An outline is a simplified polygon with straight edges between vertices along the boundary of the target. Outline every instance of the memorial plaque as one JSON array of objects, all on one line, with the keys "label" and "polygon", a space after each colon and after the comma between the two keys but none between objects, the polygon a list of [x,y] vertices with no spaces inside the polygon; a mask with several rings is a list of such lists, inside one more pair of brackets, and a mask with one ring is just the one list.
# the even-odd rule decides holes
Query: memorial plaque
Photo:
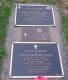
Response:
[{"label": "memorial plaque", "polygon": [[55,21],[53,9],[53,6],[49,5],[40,5],[26,4],[19,4],[17,5],[16,6],[15,19],[15,26],[55,26]]},{"label": "memorial plaque", "polygon": [[44,28],[46,27],[22,27],[22,41],[25,42],[50,42],[50,37],[49,28],[48,27]]},{"label": "memorial plaque", "polygon": [[14,42],[12,45],[11,61],[10,70],[10,77],[13,78],[32,78],[36,77],[40,75],[45,76],[49,78],[60,78],[64,76],[62,64],[61,58],[59,50],[59,47],[57,43],[49,42],[51,43],[47,42],[49,43],[41,42],[20,42],[22,43],[18,42]]}]

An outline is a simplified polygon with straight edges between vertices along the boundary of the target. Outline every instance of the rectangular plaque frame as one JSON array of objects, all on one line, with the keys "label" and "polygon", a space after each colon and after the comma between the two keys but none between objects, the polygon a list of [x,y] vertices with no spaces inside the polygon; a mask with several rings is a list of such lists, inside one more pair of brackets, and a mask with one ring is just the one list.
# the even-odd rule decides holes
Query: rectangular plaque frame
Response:
[{"label": "rectangular plaque frame", "polygon": [[[40,4],[18,4],[16,5],[15,14],[15,23],[14,23],[16,27],[20,27],[29,26],[45,26],[49,27],[47,26],[51,27],[54,26],[52,27],[56,26],[55,18],[54,13],[53,6],[51,5],[46,5],[42,4],[44,5]],[[16,22],[17,8],[17,5],[24,6],[50,6],[52,10],[53,20],[54,24],[50,25],[26,25],[28,24],[24,25],[17,25]]]},{"label": "rectangular plaque frame", "polygon": [[[22,27],[22,41],[25,42],[50,42],[50,37],[49,28],[48,27],[44,28],[46,27]],[[26,37],[25,35],[26,33]]]},{"label": "rectangular plaque frame", "polygon": [[10,73],[9,74],[10,78],[36,78],[38,76],[11,76],[12,69],[12,65],[13,55],[13,51],[14,43],[21,43],[19,44],[23,43],[28,44],[34,44],[32,43],[37,44],[57,44],[58,51],[60,63],[62,74],[61,76],[44,76],[42,77],[53,78],[63,78],[64,76],[64,72],[62,63],[60,51],[59,44],[58,44],[55,42],[15,42],[12,44],[11,55],[10,68]]}]

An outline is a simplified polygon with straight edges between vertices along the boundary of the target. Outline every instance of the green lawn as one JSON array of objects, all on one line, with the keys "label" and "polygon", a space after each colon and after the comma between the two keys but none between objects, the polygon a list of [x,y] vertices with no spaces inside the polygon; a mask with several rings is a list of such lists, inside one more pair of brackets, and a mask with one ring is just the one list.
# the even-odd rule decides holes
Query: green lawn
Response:
[{"label": "green lawn", "polygon": [[62,30],[64,34],[64,37],[66,41],[66,42],[68,46],[68,15],[61,15],[62,26]]},{"label": "green lawn", "polygon": [[[10,15],[11,11],[11,8],[12,0],[2,0],[4,1],[0,1],[1,5],[0,6],[0,71],[1,73],[1,69],[4,55],[5,51],[4,46],[6,36],[7,30],[8,19]],[[10,1],[11,1],[11,2],[10,3]]]},{"label": "green lawn", "polygon": [[43,3],[50,4],[54,4],[59,0],[16,0],[17,2],[24,3],[32,2],[33,3]]}]

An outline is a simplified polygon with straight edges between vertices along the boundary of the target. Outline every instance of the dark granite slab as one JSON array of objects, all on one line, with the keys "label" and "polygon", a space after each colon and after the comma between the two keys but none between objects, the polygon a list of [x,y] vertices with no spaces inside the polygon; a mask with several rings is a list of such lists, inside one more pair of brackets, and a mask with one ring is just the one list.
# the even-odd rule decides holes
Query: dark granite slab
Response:
[{"label": "dark granite slab", "polygon": [[50,5],[36,5],[24,4],[26,5],[22,4],[23,5],[19,4],[17,5],[16,6],[15,22],[15,26],[33,26],[31,27],[36,26],[55,26],[55,21],[54,16],[53,7]]},{"label": "dark granite slab", "polygon": [[39,42],[35,43],[37,42],[32,43],[34,42],[27,43],[29,42],[22,43],[24,42],[20,43],[15,43],[13,44],[13,48],[12,48],[13,50],[11,54],[12,54],[11,63],[11,65],[12,63],[10,72],[11,74],[11,78],[30,78],[41,75],[49,77],[55,77],[53,78],[57,77],[58,78],[63,76],[61,59],[58,45],[55,43],[45,43],[41,42],[41,43]]}]

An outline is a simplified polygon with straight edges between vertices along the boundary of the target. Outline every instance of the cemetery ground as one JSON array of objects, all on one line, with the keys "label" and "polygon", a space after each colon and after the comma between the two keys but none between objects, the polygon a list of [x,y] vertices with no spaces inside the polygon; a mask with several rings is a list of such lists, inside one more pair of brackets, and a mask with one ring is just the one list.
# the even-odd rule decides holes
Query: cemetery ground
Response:
[{"label": "cemetery ground", "polygon": [[[9,19],[9,23],[7,29],[7,37],[5,43],[5,45],[4,44],[4,40],[6,36],[6,30],[7,20],[10,13],[10,8],[6,7],[4,7],[2,11],[1,10],[2,14],[0,17],[1,24],[0,35],[0,62],[2,62],[3,55],[4,55],[6,49],[6,53],[4,59],[3,66],[2,70],[3,69],[1,76],[2,80],[12,80],[14,79],[10,79],[9,76],[9,65],[10,67],[9,63],[10,65],[10,60],[11,46],[12,42],[18,41],[16,42],[18,42],[22,41],[22,27],[14,27],[14,18],[15,8],[13,8],[12,13]],[[67,71],[68,66],[67,63],[68,65],[67,60],[67,54],[66,47],[67,49],[66,43],[68,40],[68,27],[67,29],[68,21],[68,15],[63,15],[65,14],[61,15],[62,16],[61,19],[60,18],[60,13],[57,6],[54,6],[54,9],[57,27],[49,28],[49,32],[51,37],[50,36],[51,41],[54,41],[60,44],[61,54],[62,52],[61,56],[62,54],[63,67],[64,65],[65,78],[62,80],[68,80],[68,69]],[[65,43],[63,36],[63,32],[64,34],[64,36],[66,41]],[[62,27],[61,24],[61,20],[62,18]],[[4,51],[4,46],[5,46],[5,50]],[[18,80],[16,79],[15,79],[13,80]],[[21,78],[20,80],[22,80]]]},{"label": "cemetery ground", "polygon": [[8,19],[10,15],[11,11],[11,5],[8,5],[12,3],[10,2],[7,6],[7,1],[5,5],[3,2],[2,4],[0,0],[0,74],[1,72],[2,66],[1,68],[3,60],[5,51],[5,47],[4,47],[6,35],[7,33],[7,29]]}]

